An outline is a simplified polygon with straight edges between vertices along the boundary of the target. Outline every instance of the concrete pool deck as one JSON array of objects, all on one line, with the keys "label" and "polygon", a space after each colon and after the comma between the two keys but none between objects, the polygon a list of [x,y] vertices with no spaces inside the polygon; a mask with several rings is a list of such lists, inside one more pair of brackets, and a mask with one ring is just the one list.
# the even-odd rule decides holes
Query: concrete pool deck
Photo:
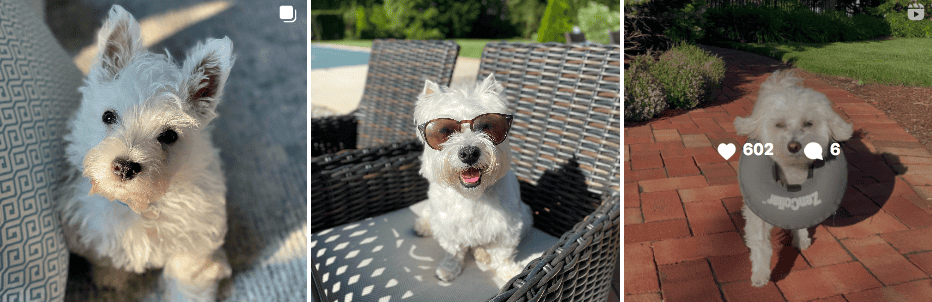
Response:
[{"label": "concrete pool deck", "polygon": [[[330,115],[346,114],[356,109],[363,94],[367,69],[367,65],[350,65],[328,68],[312,69],[310,74],[311,92],[312,118]],[[465,85],[473,85],[478,72],[480,59],[458,57],[453,75],[452,86]],[[369,52],[369,48],[343,45],[312,43],[312,47],[322,47],[352,51],[362,51]]]}]

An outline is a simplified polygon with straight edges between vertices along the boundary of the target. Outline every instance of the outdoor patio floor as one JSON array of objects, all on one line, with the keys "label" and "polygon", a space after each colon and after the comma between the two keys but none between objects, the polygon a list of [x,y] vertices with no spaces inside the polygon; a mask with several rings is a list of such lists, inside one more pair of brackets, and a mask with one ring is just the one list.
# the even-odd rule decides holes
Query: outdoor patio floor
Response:
[{"label": "outdoor patio floor", "polygon": [[736,116],[749,116],[761,84],[772,71],[789,67],[775,60],[741,51],[706,47],[726,60],[727,70],[723,90],[716,104],[672,113],[646,123],[625,125],[624,152],[625,205],[624,218],[624,301],[874,301],[928,301],[932,293],[932,156],[914,137],[876,108],[851,94],[816,79],[805,78],[804,85],[826,94],[833,103],[836,111],[854,125],[855,135],[842,146],[849,164],[849,185],[838,213],[810,231],[814,239],[810,248],[801,252],[791,246],[789,234],[776,227],[773,232],[774,249],[772,281],[762,288],[751,287],[749,251],[743,240],[744,219],[741,214],[742,199],[737,181],[738,153],[726,162],[714,148],[720,143],[734,143],[740,150],[747,138],[736,135],[733,123]]}]

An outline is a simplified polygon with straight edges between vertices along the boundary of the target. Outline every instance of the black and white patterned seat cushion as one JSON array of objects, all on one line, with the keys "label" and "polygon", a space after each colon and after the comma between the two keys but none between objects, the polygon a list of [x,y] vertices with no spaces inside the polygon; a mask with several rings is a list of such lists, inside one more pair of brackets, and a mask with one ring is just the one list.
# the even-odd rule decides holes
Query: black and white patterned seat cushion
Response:
[{"label": "black and white patterned seat cushion", "polygon": [[63,139],[67,118],[77,106],[80,98],[77,88],[81,82],[81,74],[34,9],[22,0],[0,0],[0,301],[62,301],[65,291],[69,256],[58,219],[53,210],[58,178],[62,175],[65,161]]}]

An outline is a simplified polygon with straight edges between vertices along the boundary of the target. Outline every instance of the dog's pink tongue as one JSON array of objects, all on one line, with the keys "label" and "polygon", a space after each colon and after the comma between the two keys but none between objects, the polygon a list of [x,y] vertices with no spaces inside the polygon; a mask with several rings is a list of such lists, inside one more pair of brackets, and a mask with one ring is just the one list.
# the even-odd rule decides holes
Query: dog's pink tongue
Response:
[{"label": "dog's pink tongue", "polygon": [[481,171],[479,169],[473,168],[469,168],[463,172],[461,176],[463,180],[467,183],[475,183],[479,181],[481,175]]}]

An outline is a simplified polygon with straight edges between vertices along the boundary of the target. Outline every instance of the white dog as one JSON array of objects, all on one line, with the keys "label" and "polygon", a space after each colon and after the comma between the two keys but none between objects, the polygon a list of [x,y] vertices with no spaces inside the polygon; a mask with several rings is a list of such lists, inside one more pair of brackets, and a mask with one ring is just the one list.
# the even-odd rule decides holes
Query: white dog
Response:
[{"label": "white dog", "polygon": [[415,224],[415,232],[422,236],[433,236],[447,253],[435,271],[437,278],[451,282],[461,273],[467,251],[472,248],[478,267],[484,271],[494,267],[496,277],[507,281],[522,270],[514,261],[517,246],[532,224],[531,209],[521,201],[518,181],[511,168],[511,153],[507,136],[512,120],[505,103],[499,95],[503,88],[490,74],[471,94],[465,90],[449,90],[428,80],[417,101],[414,116],[418,136],[426,145],[422,156],[420,174],[429,180],[428,205]]},{"label": "white dog", "polygon": [[229,39],[210,39],[205,44],[195,46],[180,68],[169,57],[148,52],[142,44],[139,26],[134,18],[120,6],[114,5],[109,12],[109,18],[98,34],[99,56],[80,90],[83,96],[81,105],[69,127],[67,154],[70,163],[84,175],[72,183],[75,194],[61,202],[61,213],[68,246],[72,251],[94,261],[94,283],[120,288],[122,280],[111,280],[122,271],[141,273],[148,268],[164,268],[161,279],[166,299],[172,301],[201,301],[216,300],[217,282],[231,274],[231,269],[221,248],[227,228],[225,202],[226,186],[220,166],[219,150],[212,146],[209,123],[216,115],[216,108],[234,60]]},{"label": "white dog", "polygon": [[[829,151],[829,144],[834,141],[843,141],[852,137],[852,125],[846,122],[832,109],[832,105],[825,95],[814,90],[800,86],[802,79],[795,76],[794,71],[776,71],[761,85],[758,97],[751,115],[745,118],[737,117],[733,123],[738,135],[745,135],[760,142],[773,144],[773,159],[779,168],[779,179],[789,185],[802,184],[807,179],[810,165],[813,161],[804,155],[803,147],[812,142],[820,144],[824,153]],[[745,229],[745,237],[746,243],[751,252],[752,272],[752,285],[758,287],[764,286],[770,280],[772,249],[769,231],[774,227],[757,216],[745,205],[742,210],[746,222]],[[801,250],[808,248],[811,243],[807,229],[793,230],[793,245]]]}]

